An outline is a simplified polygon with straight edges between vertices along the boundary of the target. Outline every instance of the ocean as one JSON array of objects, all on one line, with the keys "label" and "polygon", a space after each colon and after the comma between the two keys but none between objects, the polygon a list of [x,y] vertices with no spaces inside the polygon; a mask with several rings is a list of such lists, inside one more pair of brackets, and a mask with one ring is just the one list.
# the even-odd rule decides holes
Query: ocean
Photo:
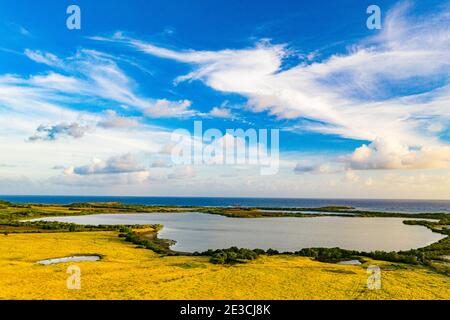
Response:
[{"label": "ocean", "polygon": [[231,198],[225,197],[221,198],[217,197],[138,197],[116,196],[11,196],[4,196],[0,195],[0,200],[8,201],[18,203],[62,204],[67,204],[79,202],[121,202],[127,204],[160,205],[187,206],[231,206],[236,205],[252,207],[275,207],[279,208],[294,207],[310,208],[317,207],[337,205],[353,206],[357,209],[364,210],[390,212],[405,212],[409,213],[432,212],[432,213],[443,212],[450,213],[450,200],[389,200],[349,199],[319,199],[285,198]]}]

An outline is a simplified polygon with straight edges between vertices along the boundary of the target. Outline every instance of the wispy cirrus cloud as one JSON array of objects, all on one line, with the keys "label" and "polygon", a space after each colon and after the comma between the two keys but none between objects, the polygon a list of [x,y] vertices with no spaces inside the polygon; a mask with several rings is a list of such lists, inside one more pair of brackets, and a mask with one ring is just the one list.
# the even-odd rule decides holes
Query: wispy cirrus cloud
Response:
[{"label": "wispy cirrus cloud", "polygon": [[[102,139],[105,146],[111,144],[111,141],[131,147],[145,145],[152,145],[151,139],[143,136],[164,136],[164,129],[149,126],[141,122],[147,115],[153,117],[188,117],[192,115],[191,102],[187,100],[176,101],[149,98],[139,94],[135,81],[125,73],[109,55],[96,51],[81,49],[73,56],[65,58],[41,51],[25,50],[26,56],[36,62],[50,67],[48,72],[27,76],[0,74],[0,111],[8,116],[0,116],[0,132],[6,136],[18,136],[22,135],[22,139],[36,142],[43,141],[55,141],[63,137],[82,139],[87,134],[96,134],[98,138],[103,130],[114,130],[115,134],[103,135]],[[122,109],[123,104],[133,111],[131,116],[120,115],[110,107]],[[132,127],[137,132],[132,136],[119,132]],[[92,105],[100,106],[97,111]],[[148,140],[138,142],[141,138]]]},{"label": "wispy cirrus cloud", "polygon": [[38,51],[39,50],[35,51],[28,49],[26,49],[24,53],[27,57],[36,62],[45,64],[49,66],[62,68],[63,66],[64,68],[64,62],[55,55],[51,53]]},{"label": "wispy cirrus cloud", "polygon": [[[448,7],[443,7],[443,12],[425,17],[410,14],[410,3],[401,3],[388,12],[383,31],[376,36],[369,37],[351,46],[346,54],[336,54],[312,63],[301,63],[286,70],[281,68],[284,60],[292,51],[285,45],[275,45],[265,41],[258,43],[254,48],[213,51],[173,50],[164,48],[119,34],[109,38],[97,38],[96,40],[111,41],[123,44],[150,55],[172,60],[190,65],[193,69],[189,74],[176,77],[175,82],[198,80],[218,91],[238,94],[247,98],[250,106],[254,112],[267,111],[280,119],[305,119],[314,120],[302,129],[324,134],[337,135],[346,138],[371,141],[371,156],[364,158],[359,156],[365,147],[358,148],[353,156],[366,164],[353,161],[349,165],[359,169],[428,168],[448,166],[448,143],[440,139],[435,124],[439,123],[442,130],[447,129],[450,122],[450,85],[449,81],[450,67],[450,24]],[[402,160],[403,165],[392,166],[389,161],[374,161],[374,154],[379,159],[388,156],[392,158],[413,157],[421,161]],[[387,141],[390,143],[376,143],[376,141]]]},{"label": "wispy cirrus cloud", "polygon": [[71,99],[79,103],[80,99],[91,100],[95,98],[128,106],[140,111],[144,116],[155,117],[186,117],[194,115],[195,111],[190,109],[192,102],[187,100],[175,101],[145,97],[138,92],[136,82],[122,70],[112,56],[93,50],[80,49],[73,57],[61,58],[51,53],[27,49],[25,55],[36,62],[53,68],[45,74],[35,75],[28,78],[13,77],[9,83],[10,87],[4,89],[12,91],[20,86],[46,94],[46,100],[55,100],[67,104]]}]

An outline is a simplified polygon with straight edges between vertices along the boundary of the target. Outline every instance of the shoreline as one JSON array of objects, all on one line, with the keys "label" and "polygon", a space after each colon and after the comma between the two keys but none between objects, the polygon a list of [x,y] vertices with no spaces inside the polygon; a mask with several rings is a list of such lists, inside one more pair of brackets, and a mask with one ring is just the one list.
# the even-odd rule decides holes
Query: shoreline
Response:
[{"label": "shoreline", "polygon": [[[134,228],[138,231],[133,231],[133,226],[122,225],[114,226],[85,226],[52,222],[48,223],[41,221],[29,221],[33,219],[100,214],[163,213],[197,212],[205,214],[214,214],[234,218],[296,217],[301,218],[323,217],[368,218],[405,218],[404,224],[424,226],[433,232],[447,236],[439,241],[425,247],[392,253],[380,252],[376,255],[372,252],[363,252],[338,248],[306,248],[296,252],[282,252],[288,255],[299,255],[312,254],[316,260],[343,261],[339,257],[352,258],[356,256],[369,257],[384,257],[384,261],[404,262],[427,265],[441,273],[450,274],[450,269],[434,265],[440,258],[434,254],[436,246],[442,251],[441,256],[450,255],[450,214],[442,213],[410,213],[410,214],[390,212],[362,211],[349,206],[331,206],[315,208],[232,207],[208,207],[128,205],[116,202],[102,203],[78,203],[66,205],[22,204],[0,201],[0,232],[7,233],[15,233],[14,227],[18,228],[16,233],[41,232],[71,232],[78,229],[85,231],[114,230],[120,232],[120,236],[127,238],[131,242],[164,255],[176,255],[189,256],[196,255],[212,256],[225,253],[230,249],[211,250],[201,253],[188,253],[175,251],[169,248],[174,244],[173,240],[157,238],[162,225],[144,236],[138,232],[142,226]],[[267,251],[259,249],[252,250],[244,249],[259,254],[277,255],[281,253],[275,250]],[[429,260],[421,256],[429,252],[433,253]],[[5,209],[10,211],[8,218],[5,222]],[[332,256],[326,259],[320,255],[325,253]],[[305,251],[314,249],[322,249],[313,253]],[[125,228],[127,233],[121,232],[119,228]],[[301,212],[306,210],[311,213],[305,214]],[[27,226],[31,230],[26,230]]]}]

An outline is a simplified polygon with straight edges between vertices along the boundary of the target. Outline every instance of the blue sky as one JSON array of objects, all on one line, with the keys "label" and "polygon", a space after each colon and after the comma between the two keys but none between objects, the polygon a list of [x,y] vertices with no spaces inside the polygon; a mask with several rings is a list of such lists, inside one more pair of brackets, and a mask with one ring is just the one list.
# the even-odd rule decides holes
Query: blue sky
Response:
[{"label": "blue sky", "polygon": [[[0,116],[3,121],[1,146],[5,152],[0,155],[0,193],[160,195],[213,195],[252,196],[449,198],[450,175],[449,126],[449,4],[442,1],[271,1],[49,1],[32,2],[19,0],[14,2],[0,1],[0,94]],[[179,166],[172,164],[163,151],[170,145],[169,133],[178,128],[192,129],[194,120],[202,120],[205,128],[280,129],[280,171],[274,176],[263,178],[253,166]],[[382,30],[368,30],[366,8],[372,4],[381,7]],[[71,3],[81,7],[81,30],[68,30],[66,9]]]}]

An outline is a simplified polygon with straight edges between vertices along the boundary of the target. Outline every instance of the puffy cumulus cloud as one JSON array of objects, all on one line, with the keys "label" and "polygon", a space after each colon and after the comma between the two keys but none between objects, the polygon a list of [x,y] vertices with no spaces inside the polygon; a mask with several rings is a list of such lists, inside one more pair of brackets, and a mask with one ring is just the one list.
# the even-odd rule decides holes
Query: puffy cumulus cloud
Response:
[{"label": "puffy cumulus cloud", "polygon": [[61,123],[54,125],[41,125],[37,128],[36,133],[32,136],[27,139],[30,141],[36,141],[40,140],[49,141],[53,141],[65,137],[80,138],[84,136],[88,132],[92,129],[88,126],[84,126],[77,123]]},{"label": "puffy cumulus cloud", "polygon": [[66,173],[72,173],[80,175],[105,174],[115,174],[148,171],[142,165],[138,163],[136,159],[130,154],[126,154],[124,155],[112,157],[104,161],[98,159],[94,159],[89,165],[77,167],[73,167]]},{"label": "puffy cumulus cloud", "polygon": [[192,103],[188,100],[172,101],[165,99],[160,99],[152,103],[147,106],[144,111],[144,114],[149,117],[154,118],[182,117],[188,117],[193,116],[196,112],[189,109]]},{"label": "puffy cumulus cloud", "polygon": [[50,179],[50,183],[72,186],[93,186],[91,187],[106,185],[129,184],[140,184],[149,180],[150,173],[145,167],[138,163],[136,159],[131,154],[126,154],[124,155],[112,157],[104,161],[95,158],[90,164],[83,166],[72,166],[65,168],[61,174]]},{"label": "puffy cumulus cloud", "polygon": [[[193,69],[189,74],[177,77],[176,82],[198,80],[218,91],[239,94],[247,98],[250,106],[255,112],[266,111],[282,119],[307,119],[312,120],[301,129],[327,134],[337,135],[348,138],[373,142],[378,141],[389,141],[408,150],[418,148],[423,152],[417,153],[406,151],[415,159],[399,159],[377,160],[375,164],[372,156],[363,156],[367,146],[357,151],[352,166],[386,168],[431,166],[436,161],[424,159],[428,157],[440,157],[439,163],[447,158],[436,155],[446,153],[445,149],[439,149],[441,144],[437,133],[448,128],[450,121],[450,85],[448,76],[450,72],[450,40],[449,6],[443,6],[440,13],[427,16],[415,16],[409,13],[409,7],[403,4],[397,6],[386,14],[385,26],[379,34],[349,46],[348,52],[327,57],[320,61],[316,58],[313,62],[305,61],[286,70],[282,68],[284,59],[292,53],[286,45],[275,45],[263,40],[252,48],[214,51],[172,50],[164,48],[119,34],[109,39],[96,38],[125,44],[150,55],[173,60],[191,65]],[[441,123],[440,127],[433,126],[437,122]]]},{"label": "puffy cumulus cloud", "polygon": [[206,113],[202,113],[201,115],[205,117],[219,118],[228,119],[235,119],[232,109],[237,107],[233,107],[229,106],[229,101],[225,100],[218,106],[213,107],[210,111]]},{"label": "puffy cumulus cloud", "polygon": [[230,109],[222,107],[215,107],[207,114],[210,116],[218,118],[233,118],[233,115]]},{"label": "puffy cumulus cloud", "polygon": [[425,169],[448,168],[450,163],[450,146],[445,146],[423,147],[417,150],[411,148],[406,145],[402,145],[391,141],[377,139],[369,145],[364,145],[356,149],[349,160],[349,164],[352,169],[360,170],[395,169]]}]

